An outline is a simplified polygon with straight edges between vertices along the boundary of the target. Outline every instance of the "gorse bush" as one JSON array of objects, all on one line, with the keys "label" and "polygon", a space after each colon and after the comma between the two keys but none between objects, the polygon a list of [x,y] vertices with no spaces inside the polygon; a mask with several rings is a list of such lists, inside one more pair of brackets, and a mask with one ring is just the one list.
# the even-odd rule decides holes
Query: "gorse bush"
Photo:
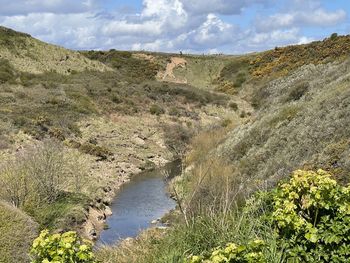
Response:
[{"label": "gorse bush", "polygon": [[68,263],[95,263],[94,255],[92,251],[92,247],[90,243],[79,238],[76,232],[71,231],[61,234],[57,234],[49,235],[49,230],[44,230],[34,241],[31,249],[32,263],[57,263],[61,262]]},{"label": "gorse bush", "polygon": [[316,172],[299,170],[293,173],[292,178],[289,183],[283,184],[278,188],[274,197],[274,210],[272,214],[272,220],[276,225],[279,235],[285,240],[287,248],[287,252],[290,262],[348,262],[350,255],[350,187],[345,187],[338,185],[336,181],[330,175],[324,171],[320,170]]}]

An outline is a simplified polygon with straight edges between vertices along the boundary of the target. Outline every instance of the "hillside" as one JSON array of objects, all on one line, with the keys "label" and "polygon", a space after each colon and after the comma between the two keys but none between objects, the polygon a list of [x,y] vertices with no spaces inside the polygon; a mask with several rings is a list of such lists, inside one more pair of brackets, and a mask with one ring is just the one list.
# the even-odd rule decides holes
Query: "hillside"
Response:
[{"label": "hillside", "polygon": [[[199,260],[208,256],[214,248],[228,244],[247,244],[248,239],[261,238],[272,250],[262,250],[269,262],[285,262],[285,248],[278,248],[281,237],[276,236],[274,227],[266,223],[272,201],[267,199],[271,194],[264,192],[274,188],[281,182],[286,182],[292,172],[299,169],[312,170],[322,169],[333,175],[341,185],[349,184],[350,164],[350,120],[349,116],[350,98],[349,78],[350,74],[348,50],[350,41],[348,36],[341,36],[305,45],[281,48],[256,54],[233,58],[220,71],[219,78],[213,81],[213,88],[245,101],[255,108],[248,113],[240,112],[249,116],[243,124],[228,128],[214,129],[201,133],[191,141],[191,147],[186,157],[186,169],[181,178],[176,178],[173,183],[182,209],[175,218],[180,221],[168,232],[166,238],[160,233],[148,232],[130,244],[127,243],[120,247],[107,247],[99,253],[99,257],[107,262],[137,262],[142,258],[146,258],[143,262],[181,262],[191,255],[199,255],[188,262],[207,262]],[[256,192],[258,199],[249,200]],[[308,255],[305,248],[299,255]],[[300,256],[297,262],[306,262]],[[244,207],[245,200],[249,203]]]},{"label": "hillside", "polygon": [[103,64],[92,61],[86,59],[77,52],[71,51],[58,46],[50,45],[33,38],[30,35],[22,33],[0,26],[0,59],[10,60],[12,65],[18,71],[37,74],[47,72],[55,72],[63,74],[69,74],[75,71],[79,72],[87,70],[102,71],[111,70]]}]

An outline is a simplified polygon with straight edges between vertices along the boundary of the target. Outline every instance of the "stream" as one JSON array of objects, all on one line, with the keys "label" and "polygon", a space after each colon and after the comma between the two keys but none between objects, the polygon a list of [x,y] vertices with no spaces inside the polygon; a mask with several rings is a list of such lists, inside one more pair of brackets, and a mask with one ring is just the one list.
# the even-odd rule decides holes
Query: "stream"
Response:
[{"label": "stream", "polygon": [[[176,204],[174,200],[169,197],[166,188],[167,182],[165,179],[165,174],[167,174],[169,179],[180,174],[181,167],[179,160],[166,165],[165,167],[146,172],[133,176],[129,182],[122,185],[117,194],[114,201],[111,206],[113,213],[107,220],[108,229],[102,231],[99,239],[96,245],[113,245],[126,238],[131,237],[136,237],[139,232],[155,225],[150,222],[161,217],[171,210],[175,208]],[[156,226],[160,226],[159,222]]]}]

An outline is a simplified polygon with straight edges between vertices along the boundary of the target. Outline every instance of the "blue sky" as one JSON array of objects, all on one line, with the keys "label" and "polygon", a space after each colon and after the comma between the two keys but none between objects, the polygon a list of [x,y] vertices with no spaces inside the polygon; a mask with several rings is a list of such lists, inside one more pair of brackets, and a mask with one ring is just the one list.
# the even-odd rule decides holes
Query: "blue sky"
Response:
[{"label": "blue sky", "polygon": [[306,43],[315,40],[321,40],[333,33],[350,34],[350,4],[348,0],[334,0],[330,1],[318,0],[126,0],[0,0],[0,24],[29,34],[44,41],[74,49],[100,49],[141,50],[198,53],[224,53],[237,54],[264,50],[284,45]]}]

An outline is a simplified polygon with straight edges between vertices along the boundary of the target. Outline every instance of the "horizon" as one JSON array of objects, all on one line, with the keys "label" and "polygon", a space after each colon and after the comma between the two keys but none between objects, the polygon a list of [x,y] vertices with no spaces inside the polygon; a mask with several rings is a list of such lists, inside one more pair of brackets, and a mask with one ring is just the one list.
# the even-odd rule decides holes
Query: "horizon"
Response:
[{"label": "horizon", "polygon": [[341,35],[348,35],[350,31],[350,25],[349,16],[350,8],[345,0],[328,1],[318,0],[303,1],[299,0],[245,0],[233,1],[223,0],[207,1],[192,0],[188,1],[180,0],[167,1],[163,0],[133,0],[129,1],[119,0],[81,0],[72,2],[67,0],[44,1],[34,0],[30,1],[22,0],[14,2],[7,0],[0,0],[2,7],[0,14],[0,25],[28,34],[42,41],[75,50],[115,50],[175,53],[181,52],[188,54],[218,54],[237,55],[268,50],[272,48],[298,44],[304,44],[325,39],[333,33]]}]

